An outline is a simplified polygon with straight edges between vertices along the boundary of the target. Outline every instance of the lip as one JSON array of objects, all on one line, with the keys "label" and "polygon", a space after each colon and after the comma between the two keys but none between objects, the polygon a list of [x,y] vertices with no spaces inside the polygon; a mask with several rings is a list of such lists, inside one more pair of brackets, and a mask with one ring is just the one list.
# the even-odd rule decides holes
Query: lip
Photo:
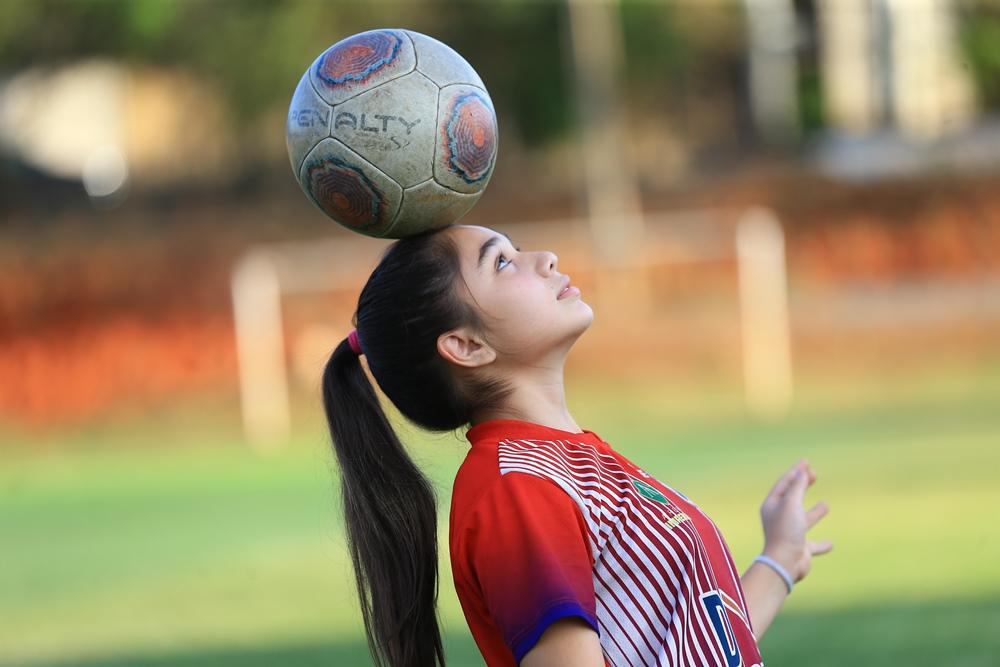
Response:
[{"label": "lip", "polygon": [[557,301],[567,296],[575,293],[579,293],[579,289],[574,286],[570,284],[570,280],[569,276],[565,276],[564,279],[563,284],[557,295]]},{"label": "lip", "polygon": [[560,288],[557,291],[557,299],[561,295],[562,291],[563,291],[569,286],[570,282],[570,278],[567,274],[562,277]]},{"label": "lip", "polygon": [[580,294],[580,290],[577,287],[570,285],[560,293],[556,300],[561,300],[567,298],[571,296]]}]

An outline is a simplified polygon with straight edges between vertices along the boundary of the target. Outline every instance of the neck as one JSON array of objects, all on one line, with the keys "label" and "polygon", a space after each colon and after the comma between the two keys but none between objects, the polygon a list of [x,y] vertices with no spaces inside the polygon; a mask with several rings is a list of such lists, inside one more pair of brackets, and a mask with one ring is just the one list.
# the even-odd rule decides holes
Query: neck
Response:
[{"label": "neck", "polygon": [[582,431],[568,411],[565,396],[562,364],[552,367],[540,367],[522,368],[504,375],[514,385],[514,390],[503,406],[479,412],[473,416],[472,425],[493,419],[515,419],[539,424],[564,431],[575,432]]}]

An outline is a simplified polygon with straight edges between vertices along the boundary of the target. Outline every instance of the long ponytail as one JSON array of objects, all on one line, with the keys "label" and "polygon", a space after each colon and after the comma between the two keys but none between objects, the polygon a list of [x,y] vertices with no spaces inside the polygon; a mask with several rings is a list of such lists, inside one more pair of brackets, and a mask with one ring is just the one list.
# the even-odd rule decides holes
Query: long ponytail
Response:
[{"label": "long ponytail", "polygon": [[370,652],[376,665],[407,666],[446,664],[436,613],[438,586],[437,522],[436,503],[432,486],[406,452],[387,419],[359,360],[345,340],[334,350],[323,373],[323,399],[335,451],[341,471],[341,487],[349,553],[352,560]]},{"label": "long ponytail", "polygon": [[[387,418],[357,354],[346,339],[338,343],[324,369],[322,383],[323,402],[341,477],[341,487],[347,537],[370,651],[376,667],[433,667],[446,664],[437,616],[438,570],[436,501],[432,485],[409,456]],[[468,423],[476,410],[502,403],[512,390],[504,380],[479,380],[459,386],[435,347],[437,336],[459,325],[482,326],[477,312],[460,297],[456,284],[461,278],[457,248],[447,236],[436,231],[393,242],[361,292],[355,320],[368,367],[379,386],[404,416],[430,431],[450,431]]]}]

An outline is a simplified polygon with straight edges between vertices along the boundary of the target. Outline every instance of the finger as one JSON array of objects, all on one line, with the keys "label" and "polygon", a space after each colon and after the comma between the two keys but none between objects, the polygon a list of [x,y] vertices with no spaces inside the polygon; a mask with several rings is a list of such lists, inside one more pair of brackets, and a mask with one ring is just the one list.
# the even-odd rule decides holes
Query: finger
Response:
[{"label": "finger", "polygon": [[806,490],[810,482],[808,474],[805,470],[800,470],[798,474],[794,477],[785,494],[787,501],[794,503],[795,507],[801,507]]},{"label": "finger", "polygon": [[802,463],[799,464],[801,468],[807,475],[810,485],[816,481],[817,476],[810,463],[806,459],[802,459]]},{"label": "finger", "polygon": [[809,483],[810,485],[816,481],[817,477],[815,472],[807,462],[806,467],[805,468],[809,476]]},{"label": "finger", "polygon": [[806,516],[806,530],[812,527],[815,523],[829,512],[829,507],[825,502],[820,501],[807,511]]},{"label": "finger", "polygon": [[769,493],[769,497],[777,498],[783,496],[789,487],[795,480],[797,471],[801,468],[804,463],[807,465],[806,459],[801,459],[797,462],[782,475]]},{"label": "finger", "polygon": [[807,542],[812,555],[821,555],[830,552],[833,548],[833,543],[829,540],[825,540],[820,542]]}]

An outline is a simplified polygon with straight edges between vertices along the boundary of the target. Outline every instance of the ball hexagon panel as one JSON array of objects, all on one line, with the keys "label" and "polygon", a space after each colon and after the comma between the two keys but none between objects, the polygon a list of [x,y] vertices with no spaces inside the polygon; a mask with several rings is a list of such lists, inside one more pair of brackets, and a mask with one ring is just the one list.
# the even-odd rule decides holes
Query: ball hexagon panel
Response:
[{"label": "ball hexagon panel", "polygon": [[439,88],[425,76],[415,71],[354,97],[333,109],[332,136],[341,141],[366,158],[405,188],[429,179],[432,175],[438,96]]},{"label": "ball hexagon panel", "polygon": [[458,192],[467,193],[481,192],[488,182],[493,170],[498,142],[498,131],[496,117],[491,100],[485,91],[469,85],[456,84],[442,88],[438,104],[437,137],[434,165],[434,177],[437,182]]},{"label": "ball hexagon panel", "polygon": [[405,33],[399,30],[380,29],[363,32],[341,40],[322,53],[309,69],[310,79],[318,94],[330,105],[338,104],[369,88],[411,72],[415,68],[416,58],[412,43]]},{"label": "ball hexagon panel", "polygon": [[473,194],[459,194],[440,185],[431,180],[422,183],[404,190],[402,203],[395,222],[387,234],[394,238],[399,238],[419,233],[429,229],[445,226],[456,221],[467,213],[481,196],[481,192]]},{"label": "ball hexagon panel", "polygon": [[308,72],[302,76],[292,96],[286,127],[286,143],[293,170],[297,173],[306,154],[322,139],[329,136],[332,117],[332,108],[317,95],[309,80]]},{"label": "ball hexagon panel", "polygon": [[315,205],[340,224],[353,231],[375,237],[383,237],[396,218],[402,199],[403,190],[398,184],[334,138],[328,138],[321,141],[305,158],[300,169],[299,180],[306,193]]},{"label": "ball hexagon panel", "polygon": [[485,90],[485,86],[477,73],[463,57],[449,46],[429,36],[413,31],[405,31],[413,42],[416,53],[417,70],[426,75],[441,87],[457,83],[463,83],[477,86]]}]

